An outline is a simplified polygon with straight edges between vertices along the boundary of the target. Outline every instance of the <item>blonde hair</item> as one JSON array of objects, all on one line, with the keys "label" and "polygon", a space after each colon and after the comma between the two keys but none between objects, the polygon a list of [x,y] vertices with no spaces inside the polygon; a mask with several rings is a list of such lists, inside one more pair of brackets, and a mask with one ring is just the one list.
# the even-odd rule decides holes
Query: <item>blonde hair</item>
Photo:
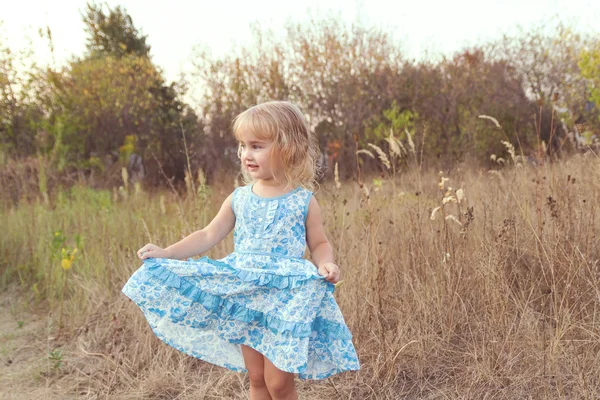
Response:
[{"label": "blonde hair", "polygon": [[[238,139],[241,132],[248,132],[261,139],[272,140],[274,148],[281,158],[281,164],[283,168],[283,172],[289,187],[300,186],[313,191],[316,187],[319,151],[315,135],[311,133],[305,118],[299,108],[291,102],[285,101],[272,101],[256,105],[237,115],[233,121],[233,135]],[[242,166],[242,172],[245,184],[252,183],[252,179]],[[238,156],[242,153],[238,149]]]}]

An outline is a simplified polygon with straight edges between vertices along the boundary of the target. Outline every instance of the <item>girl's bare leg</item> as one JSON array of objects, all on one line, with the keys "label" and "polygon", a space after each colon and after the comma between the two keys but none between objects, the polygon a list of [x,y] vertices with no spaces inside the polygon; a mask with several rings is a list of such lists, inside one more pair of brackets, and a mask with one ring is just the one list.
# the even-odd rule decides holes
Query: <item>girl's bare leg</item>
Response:
[{"label": "girl's bare leg", "polygon": [[266,385],[264,371],[264,361],[265,359],[263,355],[255,350],[244,345],[241,345],[242,351],[250,382],[250,400],[272,400]]},{"label": "girl's bare leg", "polygon": [[273,400],[297,400],[298,396],[295,388],[294,375],[293,373],[285,372],[280,370],[276,367],[264,356],[264,378],[269,392]]}]

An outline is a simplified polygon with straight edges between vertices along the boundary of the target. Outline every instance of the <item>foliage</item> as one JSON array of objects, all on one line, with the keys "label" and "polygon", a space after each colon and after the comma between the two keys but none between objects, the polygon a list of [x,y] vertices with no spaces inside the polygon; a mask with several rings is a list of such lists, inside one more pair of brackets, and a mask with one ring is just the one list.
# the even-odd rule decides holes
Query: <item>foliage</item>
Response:
[{"label": "foliage", "polygon": [[[587,81],[588,85],[589,99],[593,104],[590,106],[588,111],[592,111],[593,106],[598,107],[600,104],[600,45],[597,45],[593,48],[582,52],[579,63],[582,75]],[[600,116],[597,112],[598,120],[600,123]]]},{"label": "foliage", "polygon": [[[82,176],[106,187],[120,185],[120,169],[126,166],[130,180],[155,186],[179,182],[182,188],[191,171],[203,170],[209,183],[238,167],[236,144],[231,132],[231,122],[238,113],[258,103],[270,100],[291,100],[299,105],[319,139],[324,167],[331,177],[335,163],[341,179],[355,178],[358,172],[356,149],[371,143],[385,150],[391,131],[397,140],[406,141],[406,129],[425,163],[448,168],[459,162],[489,163],[490,156],[504,151],[503,140],[512,144],[520,155],[534,153],[542,140],[551,154],[578,148],[564,145],[577,140],[573,132],[580,121],[588,122],[583,134],[593,138],[600,123],[597,110],[597,41],[562,23],[542,25],[486,45],[468,48],[452,56],[421,62],[404,59],[400,44],[386,31],[358,22],[346,24],[333,15],[311,16],[305,21],[287,21],[283,38],[256,23],[252,28],[252,43],[215,58],[202,49],[193,56],[194,67],[191,77],[201,89],[196,112],[184,100],[190,80],[167,84],[160,69],[151,61],[148,37],[139,32],[125,8],[89,3],[82,14],[87,37],[86,52],[61,69],[32,66],[24,73],[17,73],[16,65],[27,59],[27,52],[16,54],[0,41],[0,165],[6,165],[9,159],[24,160],[28,157],[38,168],[30,172],[47,198],[59,180],[72,181],[72,176]],[[379,169],[381,165],[363,157],[361,167],[366,171]],[[21,177],[3,176],[11,168],[0,170],[0,181],[18,182]],[[496,118],[502,130],[480,119],[479,114]],[[44,33],[51,45],[51,31]]]},{"label": "foliage", "polygon": [[121,5],[112,9],[107,6],[108,10],[101,5],[94,3],[88,3],[82,16],[88,36],[86,46],[89,58],[101,58],[107,56],[113,56],[119,58],[128,55],[135,55],[139,57],[149,57],[150,47],[146,42],[147,36],[142,36],[134,25],[132,18]]}]

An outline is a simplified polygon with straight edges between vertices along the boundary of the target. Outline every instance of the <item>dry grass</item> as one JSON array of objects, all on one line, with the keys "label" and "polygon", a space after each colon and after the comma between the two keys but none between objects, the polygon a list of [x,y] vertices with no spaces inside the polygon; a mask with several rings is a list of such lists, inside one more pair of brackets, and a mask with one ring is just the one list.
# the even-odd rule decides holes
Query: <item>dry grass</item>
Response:
[{"label": "dry grass", "polygon": [[[344,276],[336,295],[350,328],[362,365],[361,372],[340,374],[329,380],[297,384],[302,399],[539,399],[572,398],[591,399],[600,397],[600,302],[600,162],[596,157],[576,157],[558,164],[507,169],[495,173],[457,169],[443,176],[450,179],[441,191],[439,174],[407,172],[371,191],[368,200],[353,182],[323,186],[318,196],[324,210],[327,228]],[[205,224],[231,188],[203,188],[202,194],[179,198],[169,193],[147,196],[141,192],[107,194],[101,201],[91,190],[81,190],[72,198],[51,195],[50,205],[21,203],[18,208],[6,207],[1,216],[5,223],[1,244],[3,285],[14,287],[16,281],[30,310],[46,311],[47,329],[31,337],[46,349],[62,349],[63,366],[51,369],[43,352],[27,362],[42,364],[36,373],[2,374],[0,390],[27,398],[134,399],[244,399],[249,395],[246,377],[179,354],[154,337],[138,309],[120,294],[120,288],[139,264],[133,252],[149,240],[165,246]],[[80,233],[84,239],[80,257],[69,271],[62,334],[58,340],[46,336],[57,332],[58,308],[64,275],[59,263],[51,261],[52,234],[60,228],[69,239]],[[233,249],[230,239],[209,253],[218,258]],[[456,196],[456,188],[462,188],[465,199],[442,202],[443,197]],[[432,209],[443,206],[435,220],[431,220]]]}]

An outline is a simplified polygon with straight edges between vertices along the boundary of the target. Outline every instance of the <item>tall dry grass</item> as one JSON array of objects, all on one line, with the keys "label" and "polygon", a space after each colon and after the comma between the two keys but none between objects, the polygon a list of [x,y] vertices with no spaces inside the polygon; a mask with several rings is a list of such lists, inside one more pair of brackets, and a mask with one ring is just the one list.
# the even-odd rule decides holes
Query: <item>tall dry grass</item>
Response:
[{"label": "tall dry grass", "polygon": [[[327,230],[343,272],[343,282],[335,294],[351,330],[362,365],[361,372],[342,374],[320,382],[297,382],[301,399],[537,399],[574,398],[591,399],[600,397],[600,283],[600,160],[593,155],[536,167],[506,168],[493,172],[457,168],[447,173],[409,171],[369,186],[368,196],[353,182],[323,185],[317,196],[323,207]],[[119,293],[123,283],[140,264],[134,252],[148,241],[166,246],[206,224],[232,187],[190,186],[190,195],[179,197],[170,192],[148,196],[138,188],[104,193],[78,187],[71,193],[54,193],[46,206],[43,201],[4,207],[1,220],[5,221],[1,242],[3,287],[19,286],[21,298],[34,310],[45,312],[50,337],[59,330],[57,313],[64,276],[58,261],[53,261],[52,239],[59,229],[71,248],[76,234],[81,235],[79,255],[69,271],[60,338],[38,337],[48,348],[62,350],[62,367],[50,368],[47,354],[40,353],[32,368],[3,378],[3,388],[12,387],[12,393],[29,393],[29,398],[134,399],[248,399],[248,385],[245,377],[180,354],[155,338],[138,309]],[[217,258],[233,250],[230,238],[211,251],[209,255]]]}]

